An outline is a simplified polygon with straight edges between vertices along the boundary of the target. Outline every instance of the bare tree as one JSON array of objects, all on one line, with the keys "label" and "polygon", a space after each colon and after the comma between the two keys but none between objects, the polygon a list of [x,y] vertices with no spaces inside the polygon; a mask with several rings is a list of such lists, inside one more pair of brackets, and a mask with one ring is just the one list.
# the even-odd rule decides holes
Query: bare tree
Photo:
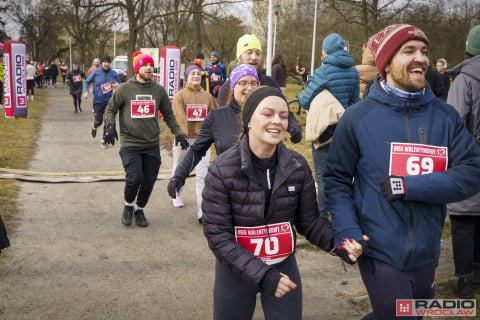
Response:
[{"label": "bare tree", "polygon": [[53,0],[42,0],[34,2],[27,0],[19,0],[11,4],[10,9],[12,13],[12,19],[21,26],[21,38],[27,45],[27,49],[30,56],[40,61],[49,62],[60,56],[62,52],[67,49],[64,42],[59,39],[62,31],[61,22],[56,16],[57,8]]},{"label": "bare tree", "polygon": [[8,13],[9,7],[10,2],[6,0],[0,0],[0,42],[6,42],[7,39],[8,41],[8,37],[5,31],[5,26],[7,22],[5,18],[7,13]]},{"label": "bare tree", "polygon": [[334,10],[350,25],[357,25],[363,29],[364,40],[366,40],[373,34],[385,26],[398,19],[399,16],[412,4],[413,0],[389,0],[385,1],[377,0],[324,0],[325,5]]},{"label": "bare tree", "polygon": [[73,41],[72,46],[78,49],[79,57],[77,63],[84,64],[88,63],[95,56],[103,55],[105,46],[107,42],[111,37],[112,25],[116,22],[113,21],[114,11],[103,8],[97,8],[93,6],[94,2],[91,0],[55,0],[59,9],[61,19],[64,21],[63,25],[68,37],[71,37]]}]

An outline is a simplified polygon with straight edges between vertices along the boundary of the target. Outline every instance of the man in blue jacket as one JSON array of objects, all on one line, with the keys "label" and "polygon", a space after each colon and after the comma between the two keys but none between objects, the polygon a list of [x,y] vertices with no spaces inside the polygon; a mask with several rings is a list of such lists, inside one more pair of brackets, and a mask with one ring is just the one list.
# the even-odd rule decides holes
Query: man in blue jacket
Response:
[{"label": "man in blue jacket", "polygon": [[480,150],[455,109],[436,97],[426,83],[425,76],[429,62],[429,42],[423,31],[414,26],[401,24],[387,27],[370,38],[368,46],[374,55],[380,76],[375,79],[367,97],[362,101],[348,108],[338,123],[328,157],[325,176],[327,208],[331,213],[336,245],[341,244],[343,238],[362,239],[362,235],[369,235],[368,249],[358,262],[361,275],[369,295],[373,311],[362,319],[393,319],[398,316],[396,299],[432,299],[434,295],[434,276],[440,253],[440,242],[446,214],[446,204],[468,198],[480,190]]},{"label": "man in blue jacket", "polygon": [[[121,81],[117,73],[110,68],[111,62],[111,58],[108,56],[104,56],[101,60],[101,68],[98,68],[92,71],[84,82],[84,99],[88,98],[89,92],[89,84],[93,82],[94,119],[94,121],[91,126],[90,133],[93,139],[96,137],[97,129],[103,122],[104,112],[107,105],[113,94],[113,89],[116,89],[119,85]],[[109,145],[103,140],[101,140],[101,146],[107,149]]]}]

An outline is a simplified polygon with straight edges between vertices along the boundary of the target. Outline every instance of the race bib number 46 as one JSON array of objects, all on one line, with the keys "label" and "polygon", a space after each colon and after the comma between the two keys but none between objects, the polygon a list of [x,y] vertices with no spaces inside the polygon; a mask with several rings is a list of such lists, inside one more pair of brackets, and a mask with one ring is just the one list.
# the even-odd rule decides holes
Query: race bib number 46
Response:
[{"label": "race bib number 46", "polygon": [[155,101],[153,100],[132,100],[131,103],[131,117],[134,118],[150,118],[155,116]]},{"label": "race bib number 46", "polygon": [[257,257],[267,264],[270,265],[278,263],[284,260],[294,252],[294,240],[292,228],[289,222],[283,222],[285,223],[280,223],[255,227],[235,227],[235,234],[237,242],[243,247],[249,250]]},{"label": "race bib number 46", "polygon": [[447,169],[448,159],[448,148],[420,144],[404,143],[392,143],[390,153],[390,162],[389,175],[405,176],[420,175],[428,174],[434,172],[442,172]]}]

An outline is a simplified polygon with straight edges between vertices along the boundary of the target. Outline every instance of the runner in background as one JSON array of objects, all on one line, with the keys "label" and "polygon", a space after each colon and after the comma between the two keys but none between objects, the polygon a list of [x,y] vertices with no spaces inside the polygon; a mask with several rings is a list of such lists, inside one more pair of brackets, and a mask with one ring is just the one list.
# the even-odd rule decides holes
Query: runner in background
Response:
[{"label": "runner in background", "polygon": [[104,141],[110,145],[114,145],[117,138],[116,121],[117,113],[119,118],[121,148],[119,152],[126,175],[124,193],[124,208],[122,214],[122,223],[126,226],[131,226],[134,217],[137,227],[147,227],[149,223],[145,216],[144,209],[147,204],[156,181],[161,163],[160,146],[160,129],[157,116],[159,111],[163,114],[162,118],[175,136],[175,141],[184,149],[188,148],[188,143],[176,121],[173,113],[168,95],[165,89],[152,79],[154,68],[154,58],[138,50],[132,56],[133,68],[136,75],[116,90],[105,111],[105,126]]},{"label": "runner in background", "polygon": [[[101,60],[101,68],[94,69],[84,82],[84,99],[87,99],[89,95],[89,87],[90,83],[93,83],[94,120],[90,128],[90,134],[92,138],[96,138],[98,127],[102,125],[104,116],[105,109],[113,93],[114,89],[118,88],[121,81],[117,73],[110,68],[111,62],[111,58],[108,56],[104,56]],[[102,139],[100,143],[102,148],[107,148],[110,146]]]},{"label": "runner in background", "polygon": [[[186,87],[177,92],[174,96],[173,101],[173,109],[175,117],[181,129],[183,135],[187,136],[187,140],[190,146],[195,141],[209,112],[218,106],[213,96],[207,92],[203,91],[201,86],[202,74],[201,76],[202,69],[196,64],[188,65],[185,71],[184,76],[186,83]],[[202,201],[202,193],[204,185],[204,180],[210,160],[210,148],[196,165],[196,185],[197,207],[197,220],[201,223],[202,215],[201,205]],[[177,167],[183,160],[187,151],[180,145],[174,144],[172,148],[173,159],[172,176],[173,176]],[[173,207],[183,207],[180,190],[173,200]]]}]

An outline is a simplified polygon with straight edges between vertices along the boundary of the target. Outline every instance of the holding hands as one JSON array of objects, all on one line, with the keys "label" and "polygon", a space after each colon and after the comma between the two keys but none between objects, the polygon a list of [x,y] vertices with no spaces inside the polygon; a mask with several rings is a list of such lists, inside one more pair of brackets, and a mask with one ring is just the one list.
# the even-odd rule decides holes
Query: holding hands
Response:
[{"label": "holding hands", "polygon": [[368,251],[368,247],[367,242],[370,238],[363,234],[363,240],[358,240],[348,239],[344,238],[342,243],[334,248],[331,252],[332,255],[338,256],[345,262],[349,264],[355,264],[359,258],[362,254],[366,254]]}]

